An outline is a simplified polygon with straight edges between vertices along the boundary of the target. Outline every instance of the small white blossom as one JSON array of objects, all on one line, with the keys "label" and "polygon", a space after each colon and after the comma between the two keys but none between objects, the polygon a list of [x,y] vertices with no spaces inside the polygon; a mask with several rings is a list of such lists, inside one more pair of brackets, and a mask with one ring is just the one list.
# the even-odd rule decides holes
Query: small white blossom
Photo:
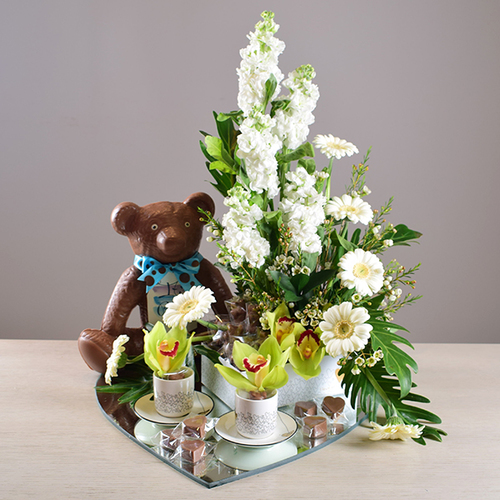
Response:
[{"label": "small white blossom", "polygon": [[383,241],[383,245],[386,247],[390,247],[393,246],[393,240],[389,239],[387,239]]},{"label": "small white blossom", "polygon": [[203,317],[208,311],[212,303],[217,302],[211,290],[202,286],[194,286],[189,290],[174,297],[173,301],[167,304],[165,312],[163,316],[163,320],[167,326],[185,328],[187,324]]}]

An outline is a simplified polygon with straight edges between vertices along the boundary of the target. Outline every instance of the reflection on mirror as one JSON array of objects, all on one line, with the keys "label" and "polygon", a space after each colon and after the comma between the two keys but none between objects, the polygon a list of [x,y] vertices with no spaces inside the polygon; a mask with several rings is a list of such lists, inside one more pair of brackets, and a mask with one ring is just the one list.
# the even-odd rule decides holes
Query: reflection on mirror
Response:
[{"label": "reflection on mirror", "polygon": [[[360,420],[343,395],[315,398],[279,408],[276,429],[269,437],[247,438],[241,435],[236,428],[234,411],[207,388],[201,385],[195,392],[195,401],[190,414],[176,418],[165,417],[156,412],[152,393],[142,397],[133,404],[119,404],[119,394],[96,391],[97,400],[103,412],[110,421],[130,439],[179,472],[193,480],[209,488],[217,486],[282,465],[323,448],[341,438],[359,424]],[[102,376],[97,383],[98,387],[105,383]]]}]

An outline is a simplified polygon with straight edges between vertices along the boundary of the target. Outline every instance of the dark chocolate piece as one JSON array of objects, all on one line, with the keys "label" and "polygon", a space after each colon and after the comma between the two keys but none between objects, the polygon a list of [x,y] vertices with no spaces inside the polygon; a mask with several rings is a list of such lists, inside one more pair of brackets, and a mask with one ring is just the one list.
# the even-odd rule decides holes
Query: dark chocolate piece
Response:
[{"label": "dark chocolate piece", "polygon": [[295,403],[295,407],[294,414],[301,418],[305,416],[313,416],[317,414],[317,406],[314,402],[310,401],[300,401]]},{"label": "dark chocolate piece", "polygon": [[183,434],[186,436],[202,439],[205,437],[206,432],[206,428],[207,418],[202,415],[198,415],[198,416],[187,418],[183,421]]},{"label": "dark chocolate piece", "polygon": [[192,463],[195,463],[199,461],[204,457],[205,453],[205,441],[198,439],[189,440],[191,439],[186,439],[182,441],[180,446],[182,451],[182,459]]},{"label": "dark chocolate piece", "polygon": [[304,418],[303,423],[303,433],[305,437],[312,438],[319,438],[325,436],[327,433],[327,421],[325,417],[319,416],[310,416]]},{"label": "dark chocolate piece", "polygon": [[343,411],[345,406],[345,402],[343,398],[337,397],[328,396],[323,399],[322,408],[325,414],[332,418],[337,418]]}]

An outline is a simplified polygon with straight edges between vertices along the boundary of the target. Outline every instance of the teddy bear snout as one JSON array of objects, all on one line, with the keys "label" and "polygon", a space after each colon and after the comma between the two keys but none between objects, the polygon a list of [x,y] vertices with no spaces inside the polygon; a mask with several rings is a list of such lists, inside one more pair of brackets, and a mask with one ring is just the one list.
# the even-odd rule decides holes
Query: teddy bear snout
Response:
[{"label": "teddy bear snout", "polygon": [[182,232],[177,229],[173,227],[167,227],[158,232],[157,239],[157,245],[159,250],[163,252],[167,255],[173,254],[177,254],[183,250],[185,246],[186,242],[185,236]]}]

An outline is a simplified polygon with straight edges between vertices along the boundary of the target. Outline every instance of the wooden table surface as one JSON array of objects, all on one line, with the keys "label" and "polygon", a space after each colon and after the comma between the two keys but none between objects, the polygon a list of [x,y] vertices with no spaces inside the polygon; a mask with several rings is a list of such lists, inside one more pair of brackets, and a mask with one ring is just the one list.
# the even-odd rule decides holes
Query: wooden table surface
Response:
[{"label": "wooden table surface", "polygon": [[206,488],[188,479],[137,446],[106,420],[96,402],[93,388],[98,375],[88,369],[80,357],[76,341],[0,340],[0,499],[127,499],[142,500],[214,498],[222,499],[346,499],[500,499],[500,434],[499,430],[500,396],[498,386],[500,379],[500,344],[417,344],[414,356],[421,369],[415,379],[419,392],[432,400],[426,407],[443,418],[442,428],[449,433],[442,443],[430,441],[425,447],[412,442],[391,441],[369,442],[367,428],[359,427],[338,442],[294,462],[255,476],[211,489]]}]

